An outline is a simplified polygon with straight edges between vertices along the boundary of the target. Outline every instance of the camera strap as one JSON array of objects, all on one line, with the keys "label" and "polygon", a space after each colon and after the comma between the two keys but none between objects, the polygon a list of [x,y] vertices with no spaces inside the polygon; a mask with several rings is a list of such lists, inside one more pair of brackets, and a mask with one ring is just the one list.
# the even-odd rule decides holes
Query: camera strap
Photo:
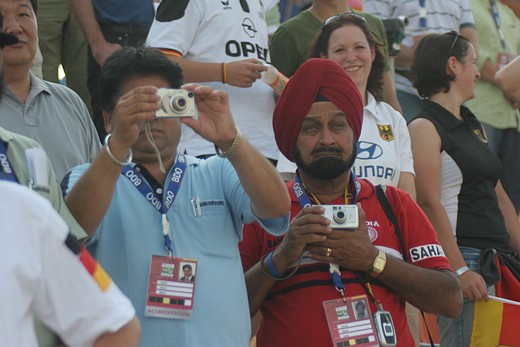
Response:
[{"label": "camera strap", "polygon": [[[122,172],[123,176],[126,177],[143,196],[162,216],[162,232],[163,232],[165,248],[168,250],[169,256],[173,256],[170,224],[167,218],[167,212],[174,202],[178,192],[187,167],[186,158],[183,154],[178,154],[174,166],[170,171],[171,177],[166,190],[164,192],[159,188],[155,192],[140,171],[139,168],[130,164],[123,167]],[[163,194],[161,199],[159,194]]]},{"label": "camera strap", "polygon": [[[386,185],[376,185],[376,196],[388,219],[393,225],[396,236],[397,236],[403,258],[404,261],[409,262],[404,246],[404,242],[402,236],[401,230],[397,221],[397,219],[392,207],[386,195]],[[424,312],[420,310],[429,339],[430,343],[430,346],[434,347],[434,343]]]},{"label": "camera strap", "polygon": [[366,281],[366,277],[358,272],[354,272],[357,279],[364,289],[367,294],[367,295],[374,304],[376,307],[378,312],[379,311],[384,312],[384,309],[381,303],[375,296],[373,293],[372,288],[369,282]]},{"label": "camera strap", "polygon": [[388,219],[394,227],[394,231],[397,237],[401,251],[402,256],[404,261],[408,262],[408,257],[405,249],[401,231],[395,214],[386,196],[386,186],[381,184],[376,186],[376,196]]}]

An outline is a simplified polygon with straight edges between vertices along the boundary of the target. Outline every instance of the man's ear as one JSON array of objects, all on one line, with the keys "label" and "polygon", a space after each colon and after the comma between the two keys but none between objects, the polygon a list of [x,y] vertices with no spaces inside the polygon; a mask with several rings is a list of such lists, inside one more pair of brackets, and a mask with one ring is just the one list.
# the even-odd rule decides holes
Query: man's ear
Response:
[{"label": "man's ear", "polygon": [[107,133],[112,133],[112,125],[111,118],[112,118],[110,113],[104,110],[102,112],[103,116],[105,129]]}]

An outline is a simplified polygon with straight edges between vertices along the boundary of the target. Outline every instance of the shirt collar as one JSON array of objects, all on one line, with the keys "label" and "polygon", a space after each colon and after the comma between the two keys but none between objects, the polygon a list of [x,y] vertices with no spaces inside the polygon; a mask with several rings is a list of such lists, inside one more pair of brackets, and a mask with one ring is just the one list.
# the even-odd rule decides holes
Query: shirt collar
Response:
[{"label": "shirt collar", "polygon": [[377,101],[371,93],[367,91],[366,96],[366,104],[364,107],[364,115],[372,115],[376,120],[381,121],[382,120],[378,113],[377,108]]},{"label": "shirt collar", "polygon": [[[29,105],[36,96],[41,93],[44,92],[51,95],[51,91],[47,83],[46,83],[31,72],[30,73],[30,89],[25,104]],[[14,93],[12,89],[9,85],[5,85],[4,96],[8,97],[14,101],[15,100],[17,105],[21,103],[18,98]]]},{"label": "shirt collar", "polygon": [[31,90],[29,96],[31,96],[31,94],[36,95],[40,93],[41,92],[45,92],[51,95],[51,91],[47,83],[46,83],[31,72],[30,73]]},{"label": "shirt collar", "polygon": [[4,141],[5,142],[9,142],[13,140],[14,138],[14,134],[11,132],[7,130],[2,127],[0,127],[0,140]]}]

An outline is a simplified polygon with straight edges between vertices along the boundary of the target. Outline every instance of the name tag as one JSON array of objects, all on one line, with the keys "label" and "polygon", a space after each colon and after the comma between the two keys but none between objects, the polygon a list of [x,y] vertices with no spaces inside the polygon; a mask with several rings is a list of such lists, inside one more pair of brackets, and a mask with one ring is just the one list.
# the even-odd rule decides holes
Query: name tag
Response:
[{"label": "name tag", "polygon": [[342,299],[337,299],[323,302],[326,317],[329,330],[334,347],[339,346],[374,347],[380,346],[372,318],[372,315],[367,295],[360,295],[358,296],[346,297],[344,302]]},{"label": "name tag", "polygon": [[194,297],[196,281],[196,274],[198,263],[196,259],[176,258],[154,255],[151,260],[145,309],[145,316],[172,319],[180,319],[187,320],[191,319],[194,305]]}]

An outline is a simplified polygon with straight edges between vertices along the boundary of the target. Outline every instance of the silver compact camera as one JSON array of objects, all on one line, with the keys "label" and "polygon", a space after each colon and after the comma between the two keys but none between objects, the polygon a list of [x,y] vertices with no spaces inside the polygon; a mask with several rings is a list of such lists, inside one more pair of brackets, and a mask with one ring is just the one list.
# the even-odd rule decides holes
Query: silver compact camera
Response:
[{"label": "silver compact camera", "polygon": [[195,97],[193,92],[180,89],[170,89],[162,88],[158,90],[157,95],[159,95],[161,99],[161,109],[156,112],[156,118],[169,118],[192,117],[196,117]]},{"label": "silver compact camera", "polygon": [[359,226],[358,209],[357,205],[322,205],[325,209],[323,215],[331,221],[330,226],[334,229],[354,229]]}]

